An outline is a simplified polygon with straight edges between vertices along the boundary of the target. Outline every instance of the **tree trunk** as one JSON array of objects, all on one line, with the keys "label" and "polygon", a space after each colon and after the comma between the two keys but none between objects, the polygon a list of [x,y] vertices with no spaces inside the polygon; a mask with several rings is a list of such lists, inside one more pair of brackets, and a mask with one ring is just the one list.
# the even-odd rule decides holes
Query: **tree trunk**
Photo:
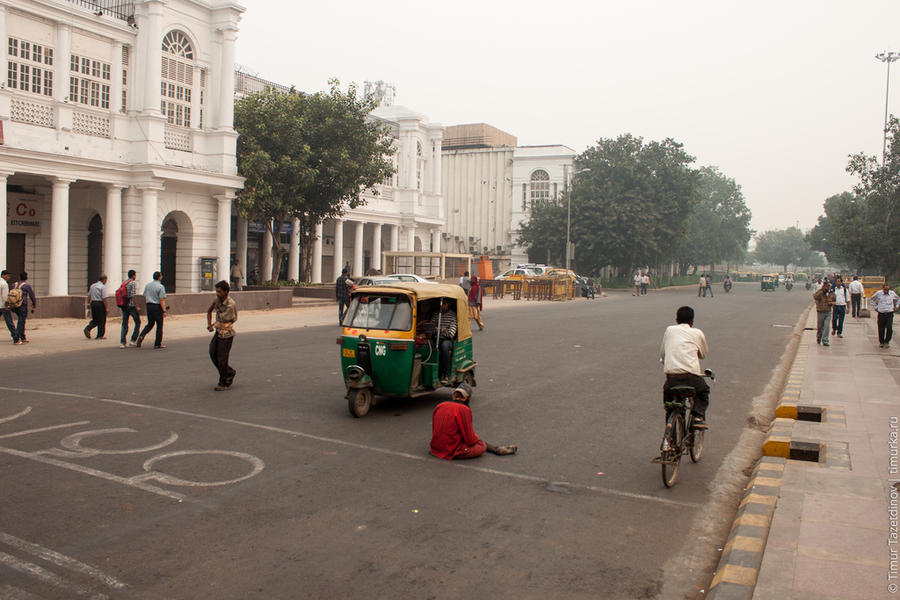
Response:
[{"label": "tree trunk", "polygon": [[273,262],[270,280],[276,283],[279,278],[281,261],[284,251],[281,246],[280,235],[284,223],[286,219],[283,215],[267,221],[267,226],[272,236],[272,256]]}]

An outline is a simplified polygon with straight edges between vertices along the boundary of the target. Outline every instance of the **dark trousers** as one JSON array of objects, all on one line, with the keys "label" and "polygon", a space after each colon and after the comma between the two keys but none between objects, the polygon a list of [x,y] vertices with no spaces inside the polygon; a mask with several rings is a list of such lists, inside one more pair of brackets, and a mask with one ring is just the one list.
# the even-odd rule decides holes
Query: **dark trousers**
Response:
[{"label": "dark trousers", "polygon": [[705,289],[708,291],[711,298],[714,297],[713,290],[711,286],[712,285],[707,285]]},{"label": "dark trousers", "polygon": [[132,306],[119,307],[123,315],[122,316],[120,343],[124,345],[128,336],[129,318],[134,321],[134,328],[131,340],[134,343],[137,339],[139,334],[141,321],[136,307]]},{"label": "dark trousers", "polygon": [[709,394],[710,390],[709,386],[703,377],[692,374],[678,374],[674,375],[667,375],[666,381],[663,387],[663,396],[664,404],[672,400],[673,396],[669,390],[673,386],[691,385],[696,391],[692,412],[702,418],[704,418],[709,405]]},{"label": "dark trousers", "polygon": [[231,290],[234,291],[240,291],[240,277],[232,277],[230,278],[231,282]]},{"label": "dark trousers", "polygon": [[339,304],[339,322],[342,322],[343,318],[348,302],[346,298],[338,298],[337,300]]},{"label": "dark trousers", "polygon": [[156,324],[156,331],[154,347],[158,347],[162,345],[163,329],[163,323],[164,319],[161,304],[147,303],[147,315],[148,323],[142,331],[139,337],[142,339],[151,331]]},{"label": "dark trousers", "polygon": [[881,344],[889,343],[892,338],[892,326],[894,314],[893,312],[877,312],[877,319],[878,337],[880,345]]},{"label": "dark trousers", "polygon": [[859,315],[861,304],[861,294],[851,294],[851,301],[852,317],[859,317]]},{"label": "dark trousers", "polygon": [[235,369],[231,368],[228,363],[234,337],[222,338],[218,336],[215,332],[209,346],[209,352],[210,358],[219,373],[219,380],[218,385],[227,387],[231,385],[234,377],[236,373]]},{"label": "dark trousers", "polygon": [[704,286],[702,286],[698,288],[698,297],[701,297],[701,293],[704,298],[706,294],[706,287]]},{"label": "dark trousers", "polygon": [[439,377],[442,379],[449,378],[452,363],[453,343],[453,339],[441,339],[439,343]]},{"label": "dark trousers", "polygon": [[[7,309],[4,313],[4,320],[9,330],[14,342],[25,341],[25,324],[28,313],[27,305],[24,303],[21,307]],[[13,325],[13,314],[18,317],[16,325]]]},{"label": "dark trousers", "polygon": [[834,305],[832,311],[832,331],[841,336],[846,313],[846,305]]},{"label": "dark trousers", "polygon": [[105,303],[102,301],[91,301],[90,306],[91,316],[91,320],[85,328],[84,331],[88,336],[95,326],[97,329],[97,338],[101,338],[105,336],[107,313]]}]

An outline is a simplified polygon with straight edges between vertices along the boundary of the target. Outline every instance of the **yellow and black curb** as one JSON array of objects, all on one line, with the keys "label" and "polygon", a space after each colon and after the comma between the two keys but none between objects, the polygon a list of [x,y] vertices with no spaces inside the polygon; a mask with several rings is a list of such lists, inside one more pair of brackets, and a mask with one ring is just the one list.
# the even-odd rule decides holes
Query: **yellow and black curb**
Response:
[{"label": "yellow and black curb", "polygon": [[780,490],[786,458],[763,456],[758,462],[743,497],[719,562],[707,598],[718,600],[751,600],[756,583]]}]

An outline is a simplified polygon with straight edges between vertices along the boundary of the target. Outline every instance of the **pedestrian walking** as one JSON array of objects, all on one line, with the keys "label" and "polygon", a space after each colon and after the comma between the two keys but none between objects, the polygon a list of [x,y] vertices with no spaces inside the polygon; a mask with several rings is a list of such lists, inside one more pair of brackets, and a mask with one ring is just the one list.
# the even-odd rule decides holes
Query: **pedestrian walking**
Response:
[{"label": "pedestrian walking", "polygon": [[[10,287],[4,305],[6,309],[4,319],[10,332],[15,345],[21,345],[28,342],[25,333],[25,329],[28,312],[28,302],[30,298],[33,313],[36,308],[36,298],[33,288],[28,282],[28,273],[22,271],[19,280]],[[12,318],[15,314],[17,319],[14,327]],[[12,276],[7,271],[7,283]]]},{"label": "pedestrian walking", "polygon": [[830,283],[826,279],[820,288],[812,295],[815,302],[817,314],[817,331],[816,335],[817,343],[827,347],[829,345],[829,326],[832,307],[835,301],[835,294],[830,288]]},{"label": "pedestrian walking", "polygon": [[854,276],[849,286],[849,291],[851,300],[852,318],[859,318],[859,314],[861,305],[861,301],[864,290],[862,283],[858,280],[858,276]]},{"label": "pedestrian walking", "polygon": [[132,269],[128,271],[128,279],[124,281],[116,293],[116,302],[122,313],[122,319],[120,337],[120,348],[126,348],[126,340],[128,336],[129,319],[133,320],[134,324],[134,328],[129,345],[135,346],[139,335],[141,322],[138,309],[134,301],[136,294],[136,271]]},{"label": "pedestrian walking", "polygon": [[892,327],[894,312],[900,308],[900,297],[891,288],[889,284],[885,282],[882,289],[874,293],[870,299],[877,313],[877,324],[879,344],[881,348],[889,348],[892,337]]},{"label": "pedestrian walking", "polygon": [[136,344],[137,348],[141,348],[144,339],[151,330],[156,326],[154,349],[163,349],[167,347],[162,344],[163,336],[163,325],[164,319],[167,314],[166,295],[165,288],[161,282],[162,276],[161,272],[158,271],[153,273],[153,280],[146,285],[143,292],[146,301],[148,322],[138,338]]},{"label": "pedestrian walking", "polygon": [[633,296],[639,296],[642,277],[642,272],[637,272],[634,276],[633,282],[634,286]]},{"label": "pedestrian walking", "polygon": [[466,270],[459,280],[459,285],[463,288],[468,296],[471,286],[471,280],[469,272]]},{"label": "pedestrian walking", "polygon": [[[219,374],[219,380],[214,389],[218,391],[224,391],[230,389],[237,371],[229,365],[229,358],[235,334],[234,325],[238,317],[235,301],[229,296],[230,288],[229,283],[223,280],[215,284],[216,298],[207,311],[207,330],[214,333],[209,348],[209,356]],[[212,321],[212,314],[215,310],[216,315],[215,322]]]},{"label": "pedestrian walking", "polygon": [[96,339],[105,339],[107,312],[104,299],[107,293],[106,284],[108,277],[104,274],[93,284],[89,287],[89,293],[91,320],[83,331],[86,338],[91,340],[91,332],[95,326],[97,330]]},{"label": "pedestrian walking", "polygon": [[335,283],[335,287],[336,299],[339,305],[339,323],[342,322],[345,310],[349,302],[349,294],[354,282],[348,276],[349,271],[347,267],[343,268],[340,276]]},{"label": "pedestrian walking", "polygon": [[241,282],[243,279],[244,274],[237,259],[233,259],[230,271],[231,289],[236,291],[240,291],[241,286]]},{"label": "pedestrian walking", "polygon": [[9,293],[9,281],[11,278],[11,274],[5,268],[0,274],[0,314],[2,314],[4,321],[7,322],[7,326],[10,327],[11,319],[9,316],[9,312],[6,305]]},{"label": "pedestrian walking", "polygon": [[[710,275],[706,275],[705,280],[705,291],[708,291],[710,298],[714,297],[712,285],[712,278],[711,273]],[[704,295],[705,297],[705,292]]]},{"label": "pedestrian walking", "polygon": [[470,319],[474,319],[479,326],[479,330],[484,330],[484,324],[481,317],[483,293],[477,276],[473,275],[470,280],[470,288],[468,292],[468,299],[469,315]]},{"label": "pedestrian walking", "polygon": [[839,276],[836,280],[834,289],[835,297],[835,302],[832,312],[831,334],[836,336],[842,338],[842,333],[846,312],[847,305],[850,299],[847,287]]},{"label": "pedestrian walking", "polygon": [[650,272],[648,271],[642,275],[641,279],[640,288],[640,292],[641,296],[647,296],[648,290],[650,283]]}]

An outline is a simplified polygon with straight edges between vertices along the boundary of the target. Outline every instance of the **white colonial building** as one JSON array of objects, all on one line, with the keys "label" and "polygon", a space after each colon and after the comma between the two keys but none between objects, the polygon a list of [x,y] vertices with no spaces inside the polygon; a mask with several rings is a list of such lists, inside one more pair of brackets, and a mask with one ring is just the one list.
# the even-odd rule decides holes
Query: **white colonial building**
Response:
[{"label": "white colonial building", "polygon": [[9,207],[7,219],[0,219],[0,262],[11,271],[27,270],[40,296],[82,295],[102,271],[109,275],[113,290],[132,267],[142,284],[160,269],[171,292],[199,291],[201,257],[218,259],[217,278],[228,279],[232,199],[243,183],[236,170],[233,122],[234,56],[237,27],[243,8],[229,0],[0,0],[0,63],[5,65],[0,92],[0,200]]},{"label": "white colonial building", "polygon": [[522,224],[530,217],[532,207],[539,204],[558,201],[570,182],[575,151],[563,145],[517,146],[517,138],[491,126],[482,123],[446,127],[443,154],[443,175],[447,222],[444,234],[447,251],[489,256],[495,262],[495,270],[527,261],[527,251],[518,241]]}]

